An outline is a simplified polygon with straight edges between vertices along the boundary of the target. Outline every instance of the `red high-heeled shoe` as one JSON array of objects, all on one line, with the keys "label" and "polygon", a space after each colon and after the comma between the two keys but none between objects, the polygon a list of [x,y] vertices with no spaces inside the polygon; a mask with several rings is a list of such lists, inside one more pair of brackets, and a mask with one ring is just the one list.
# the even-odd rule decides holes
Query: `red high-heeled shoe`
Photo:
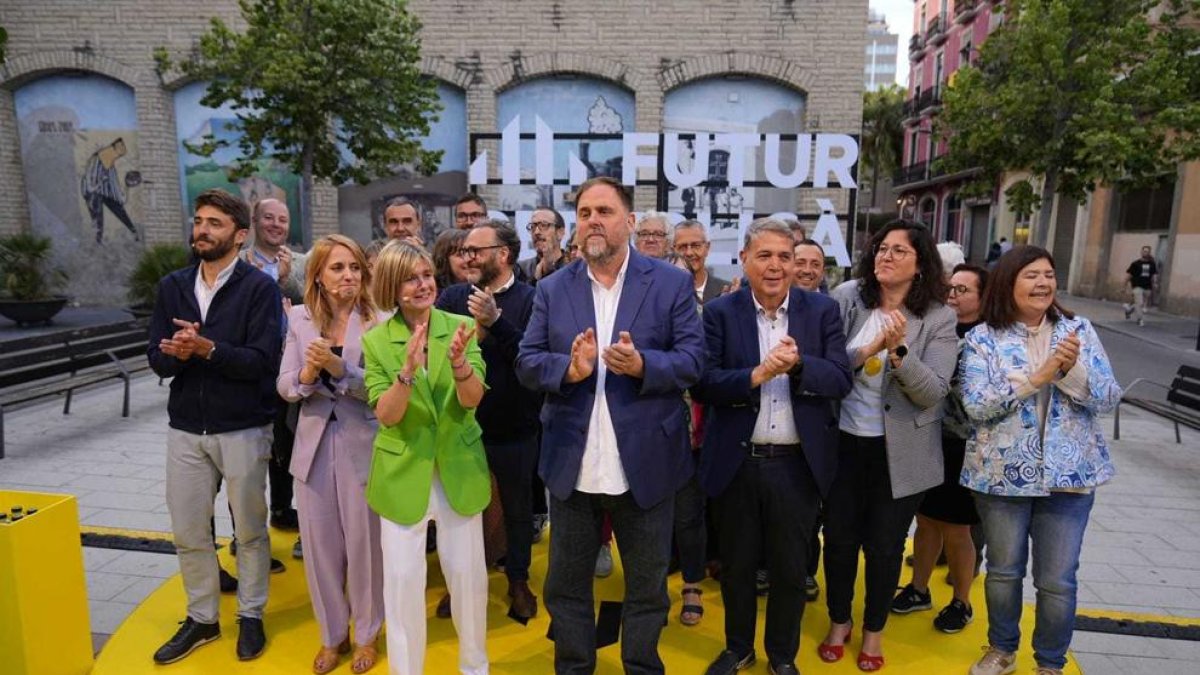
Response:
[{"label": "red high-heeled shoe", "polygon": [[[827,663],[834,663],[840,660],[844,657],[844,643],[840,645],[831,645],[823,642],[818,645],[817,650],[818,655],[821,660]],[[853,622],[851,622],[845,637],[848,641],[853,631]]]},{"label": "red high-heeled shoe", "polygon": [[860,670],[866,672],[874,672],[882,669],[886,663],[883,655],[870,655],[860,652],[857,658],[857,665]]}]

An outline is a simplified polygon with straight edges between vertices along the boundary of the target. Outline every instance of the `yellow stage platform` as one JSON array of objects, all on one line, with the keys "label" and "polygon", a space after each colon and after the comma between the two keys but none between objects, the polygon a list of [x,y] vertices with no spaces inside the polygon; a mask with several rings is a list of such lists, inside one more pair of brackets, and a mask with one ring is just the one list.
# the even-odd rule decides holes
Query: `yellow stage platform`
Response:
[{"label": "yellow stage platform", "polygon": [[[301,562],[289,559],[294,536],[272,531],[274,555],[289,566],[285,573],[271,576],[270,598],[264,622],[269,642],[264,656],[246,664],[236,660],[236,599],[228,595],[221,600],[222,639],[201,648],[180,663],[156,667],[151,654],[174,633],[185,613],[185,598],[179,576],[171,578],[130,615],[99,654],[93,673],[99,675],[252,673],[293,675],[311,671],[311,662],[320,642],[309,602]],[[932,675],[965,673],[986,642],[986,615],[981,576],[972,589],[972,601],[977,620],[959,635],[941,634],[930,625],[937,610],[890,617],[885,638],[886,673]],[[549,620],[544,609],[525,627],[507,618],[506,581],[501,573],[491,574],[488,651],[493,673],[520,675],[553,672],[553,644],[545,638]],[[700,674],[723,647],[723,615],[718,584],[708,580],[704,585],[705,616],[701,626],[689,628],[678,623],[680,579],[676,574],[668,580],[672,601],[669,626],[664,629],[660,649],[668,673]],[[435,675],[456,673],[457,645],[451,621],[432,618],[444,586],[435,556],[430,556],[430,578],[427,602],[430,625],[426,670]],[[798,666],[803,673],[856,674],[855,657],[861,640],[858,628],[842,662],[832,665],[821,662],[814,651],[828,626],[823,597],[805,610]],[[1031,672],[1034,666],[1029,643],[1033,621],[1033,607],[1026,607],[1022,622],[1023,643],[1017,672]],[[596,584],[596,600],[621,600],[622,582],[619,560],[612,576]],[[621,673],[619,644],[599,650],[597,673]],[[545,574],[548,546],[545,541],[534,546],[532,584],[538,594]],[[937,608],[951,599],[950,587],[943,582],[944,568],[938,568],[931,583]],[[761,639],[764,602],[760,604],[758,663],[746,673],[765,673],[767,669]],[[227,570],[235,570],[234,562],[223,548],[220,560]],[[855,610],[856,621],[861,621],[861,575]],[[387,664],[382,660],[371,673],[387,673]],[[1073,659],[1066,671],[1069,675],[1081,673]],[[347,658],[334,673],[350,673]],[[904,584],[910,572],[907,567],[902,574]]]}]

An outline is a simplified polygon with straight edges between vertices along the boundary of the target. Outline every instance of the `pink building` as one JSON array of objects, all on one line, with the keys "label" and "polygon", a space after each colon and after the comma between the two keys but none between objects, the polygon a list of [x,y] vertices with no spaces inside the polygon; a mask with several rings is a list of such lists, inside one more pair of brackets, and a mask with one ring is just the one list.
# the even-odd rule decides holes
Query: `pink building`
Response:
[{"label": "pink building", "polygon": [[958,191],[972,172],[946,173],[937,160],[948,151],[945,142],[935,142],[932,130],[934,117],[940,112],[943,90],[955,71],[978,59],[978,48],[1002,18],[1002,3],[989,0],[914,0],[914,28],[908,51],[910,63],[909,96],[906,105],[904,153],[895,184],[902,215],[922,221],[930,227],[938,241],[956,241],[962,244],[969,260],[984,261],[993,224],[991,199],[970,201],[959,197]]}]

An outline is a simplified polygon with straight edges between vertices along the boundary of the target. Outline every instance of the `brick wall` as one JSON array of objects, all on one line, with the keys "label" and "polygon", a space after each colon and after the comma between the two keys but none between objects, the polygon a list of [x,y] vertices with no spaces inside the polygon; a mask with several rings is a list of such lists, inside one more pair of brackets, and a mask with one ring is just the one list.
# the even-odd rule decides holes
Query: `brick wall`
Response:
[{"label": "brick wall", "polygon": [[[575,72],[615,80],[635,94],[637,131],[659,131],[665,92],[686,82],[727,73],[760,76],[806,92],[808,131],[858,133],[861,125],[862,39],[868,3],[807,0],[611,0],[602,4],[586,0],[414,0],[408,4],[423,20],[424,71],[466,89],[470,132],[495,132],[495,93],[529,78],[557,72]],[[94,71],[118,79],[135,89],[142,173],[149,182],[143,195],[147,241],[178,241],[186,215],[181,204],[171,87],[155,71],[152,52],[163,45],[177,55],[187,53],[213,14],[238,24],[237,4],[232,0],[209,3],[198,13],[196,3],[177,0],[44,0],[0,5],[0,22],[9,32],[8,61],[0,72],[0,179],[7,188],[0,192],[0,233],[28,229],[29,220],[11,92],[33,78],[70,69]],[[313,236],[338,231],[337,190],[328,184],[314,188]],[[638,207],[653,206],[653,188],[638,188]],[[812,213],[810,194],[803,194],[797,210]],[[845,207],[845,195],[839,191],[839,206]]]}]

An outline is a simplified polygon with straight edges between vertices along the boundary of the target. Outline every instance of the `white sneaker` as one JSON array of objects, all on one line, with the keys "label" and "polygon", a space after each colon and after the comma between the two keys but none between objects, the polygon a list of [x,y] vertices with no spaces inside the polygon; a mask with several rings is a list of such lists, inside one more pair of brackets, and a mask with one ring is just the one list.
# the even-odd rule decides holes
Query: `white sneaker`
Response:
[{"label": "white sneaker", "polygon": [[611,549],[611,544],[602,544],[596,559],[595,572],[595,576],[599,578],[605,578],[611,575],[613,570],[613,561]]},{"label": "white sneaker", "polygon": [[1016,671],[1015,654],[1002,651],[994,647],[989,646],[983,648],[985,653],[977,662],[972,665],[969,671],[969,675],[1007,675]]},{"label": "white sneaker", "polygon": [[1139,319],[1138,322],[1138,326],[1140,327],[1144,327],[1145,323],[1144,319]]},{"label": "white sneaker", "polygon": [[1123,307],[1124,315],[1126,320],[1130,319],[1134,309],[1133,305],[1129,304],[1124,304]]}]

